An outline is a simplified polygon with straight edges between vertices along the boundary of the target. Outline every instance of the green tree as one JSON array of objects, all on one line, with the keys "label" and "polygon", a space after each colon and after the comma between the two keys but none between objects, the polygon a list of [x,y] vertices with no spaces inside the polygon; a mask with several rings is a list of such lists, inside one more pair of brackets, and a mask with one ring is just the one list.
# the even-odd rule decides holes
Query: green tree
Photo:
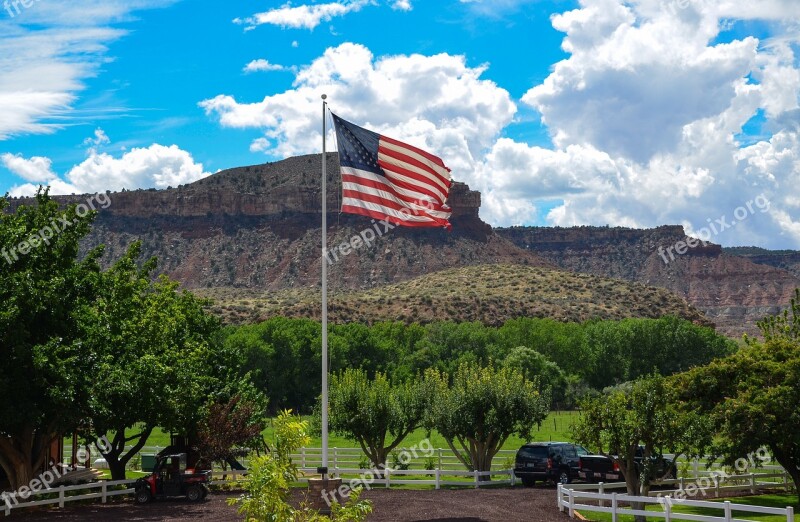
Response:
[{"label": "green tree", "polygon": [[100,268],[97,263],[101,248],[92,251],[78,262],[79,240],[88,233],[94,213],[78,213],[75,204],[60,211],[59,205],[41,188],[36,197],[36,204],[18,207],[14,213],[7,213],[8,202],[0,197],[0,357],[2,364],[0,371],[0,465],[6,473],[14,490],[29,483],[44,461],[47,448],[59,433],[72,431],[77,427],[87,400],[95,363],[82,338],[78,315],[92,298]]},{"label": "green tree", "polygon": [[758,322],[758,326],[762,334],[767,341],[777,338],[781,338],[796,342],[800,340],[800,288],[798,288],[790,302],[790,306],[780,314],[766,317],[762,321]]},{"label": "green tree", "polygon": [[538,381],[544,390],[549,390],[552,401],[551,407],[557,408],[565,403],[568,381],[563,371],[552,361],[547,357],[528,347],[520,346],[510,352],[503,362],[503,366],[518,369],[529,382]]},{"label": "green tree", "polygon": [[725,464],[730,465],[765,446],[778,462],[791,476],[796,488],[800,486],[800,372],[800,325],[796,318],[800,315],[800,300],[795,297],[788,312],[759,322],[766,341],[762,343],[750,342],[735,354],[676,376],[676,387],[682,390],[681,396],[689,409],[696,409],[710,416],[720,436],[708,447],[712,454],[721,457]]},{"label": "green tree", "polygon": [[464,363],[457,370],[450,381],[447,375],[432,369],[426,372],[425,379],[435,390],[431,407],[427,411],[425,426],[429,429],[436,429],[446,440],[450,448],[468,470],[489,471],[494,457],[512,433],[526,439],[531,439],[533,427],[541,423],[548,413],[550,401],[548,394],[539,392],[537,383],[526,380],[520,371],[514,368],[496,368],[491,365],[485,367]]},{"label": "green tree", "polygon": [[367,515],[372,512],[372,502],[359,500],[359,490],[353,490],[347,503],[343,506],[334,501],[331,506],[332,512],[330,517],[324,517],[304,503],[298,509],[291,505],[291,485],[298,480],[299,472],[290,455],[310,443],[307,422],[291,415],[289,410],[280,413],[275,422],[275,438],[271,454],[253,459],[244,486],[246,493],[240,497],[227,500],[230,505],[239,505],[239,513],[245,515],[248,522],[360,522],[366,520]]},{"label": "green tree", "polygon": [[[652,464],[663,459],[664,453],[685,454],[696,454],[698,449],[710,440],[710,432],[708,424],[702,416],[679,409],[673,391],[663,376],[653,375],[615,388],[601,397],[588,399],[583,402],[581,415],[572,428],[575,441],[610,458],[618,464],[626,482],[628,495],[647,496],[653,481],[662,478],[657,476]],[[640,444],[643,449],[641,458],[636,458]],[[643,509],[639,503],[634,509]],[[644,520],[643,516],[636,520]]]},{"label": "green tree", "polygon": [[332,376],[329,394],[329,428],[333,431],[357,441],[364,452],[376,468],[384,469],[389,455],[408,435],[421,426],[424,414],[430,403],[429,387],[425,381],[413,380],[392,384],[384,373],[377,372],[374,379],[369,379],[365,371],[357,369],[349,369],[337,375]]},{"label": "green tree", "polygon": [[140,243],[132,244],[125,256],[101,276],[94,302],[82,313],[81,324],[85,332],[85,342],[94,357],[95,371],[91,374],[86,433],[92,441],[107,434],[111,446],[105,457],[114,480],[124,480],[126,463],[141,450],[154,428],[160,426],[169,431],[186,433],[197,425],[210,394],[225,387],[221,378],[233,373],[211,341],[219,327],[218,320],[203,310],[203,303],[190,293],[178,291],[178,284],[163,276],[156,280],[152,279],[156,264],[155,258],[148,260],[140,267],[135,263],[140,254]]}]

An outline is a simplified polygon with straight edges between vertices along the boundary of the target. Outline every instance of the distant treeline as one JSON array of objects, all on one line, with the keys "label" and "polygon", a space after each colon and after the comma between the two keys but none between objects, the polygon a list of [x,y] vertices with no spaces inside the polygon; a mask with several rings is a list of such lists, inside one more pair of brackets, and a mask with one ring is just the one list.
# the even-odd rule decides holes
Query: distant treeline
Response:
[{"label": "distant treeline", "polygon": [[[538,377],[542,386],[551,388],[554,408],[571,408],[581,396],[654,372],[669,375],[735,352],[737,343],[710,330],[674,316],[658,319],[629,319],[618,321],[592,321],[581,324],[560,322],[548,319],[513,319],[498,327],[487,327],[480,323],[437,322],[425,325],[385,322],[369,326],[357,323],[329,326],[329,352],[331,373],[337,373],[346,368],[362,368],[371,376],[379,370],[397,382],[414,377],[431,367],[452,375],[462,361],[473,361],[518,367],[530,378]],[[253,380],[268,396],[272,412],[288,407],[305,414],[311,411],[321,390],[321,323],[306,319],[274,318],[259,324],[225,328],[221,333],[224,346],[244,357],[242,372],[251,372]]]}]

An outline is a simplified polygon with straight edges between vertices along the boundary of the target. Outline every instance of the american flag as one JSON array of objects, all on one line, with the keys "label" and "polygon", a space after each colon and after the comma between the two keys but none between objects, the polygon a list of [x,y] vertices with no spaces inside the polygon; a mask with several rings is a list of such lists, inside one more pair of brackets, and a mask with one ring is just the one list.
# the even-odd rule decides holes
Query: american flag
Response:
[{"label": "american flag", "polygon": [[342,212],[362,215],[389,222],[396,225],[414,227],[444,227],[450,229],[451,208],[446,205],[451,185],[450,169],[446,167],[441,159],[420,149],[357,126],[331,113],[335,124],[343,189]]}]

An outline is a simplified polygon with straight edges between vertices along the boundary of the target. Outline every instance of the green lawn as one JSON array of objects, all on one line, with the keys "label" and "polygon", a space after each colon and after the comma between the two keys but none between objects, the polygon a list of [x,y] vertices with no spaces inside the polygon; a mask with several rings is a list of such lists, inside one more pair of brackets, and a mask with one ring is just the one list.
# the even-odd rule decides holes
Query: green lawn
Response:
[{"label": "green lawn", "polygon": [[[713,500],[721,503],[728,499],[733,504],[741,504],[751,506],[758,506],[784,509],[788,506],[798,506],[798,494],[772,494]],[[732,510],[732,518],[750,520],[760,522],[786,522],[786,515],[769,515]],[[686,506],[679,503],[674,503],[672,509],[673,514],[681,513],[720,517],[724,517],[724,513],[721,509],[701,508]],[[582,515],[591,521],[602,522],[611,522],[612,518],[610,513],[601,513],[579,510]],[[633,522],[635,517],[628,515],[618,517],[618,522]],[[647,511],[663,512],[663,508],[659,505],[649,505]],[[653,517],[652,520],[663,520],[663,518],[657,518]]]},{"label": "green lawn", "polygon": [[[578,412],[551,412],[538,430],[534,429],[532,441],[569,441],[572,423],[577,419]],[[331,433],[329,437],[329,447],[352,448],[360,447],[356,441]],[[416,445],[427,437],[425,429],[418,429],[405,439],[402,446],[409,447]],[[447,448],[447,444],[443,437],[434,431],[430,435],[430,440],[434,448]],[[525,441],[518,437],[512,435],[502,449],[518,449]],[[273,440],[273,430],[270,424],[264,432],[265,437],[269,441]],[[320,437],[313,437],[310,447],[321,447]]]}]

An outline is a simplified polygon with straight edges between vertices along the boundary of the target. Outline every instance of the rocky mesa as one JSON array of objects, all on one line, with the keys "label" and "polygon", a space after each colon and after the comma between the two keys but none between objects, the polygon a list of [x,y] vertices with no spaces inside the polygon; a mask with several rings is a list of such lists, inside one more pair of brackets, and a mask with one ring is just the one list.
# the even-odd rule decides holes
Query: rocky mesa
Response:
[{"label": "rocky mesa", "polygon": [[[479,218],[481,195],[462,183],[454,183],[449,202],[453,210],[453,230],[387,228],[364,217],[340,214],[338,155],[327,154],[328,244],[331,249],[368,229],[375,231],[375,240],[330,264],[330,286],[333,291],[347,292],[393,284],[452,268],[496,264],[554,268],[641,283],[670,290],[706,314],[725,334],[755,333],[755,321],[787,304],[795,287],[800,286],[797,267],[800,254],[788,252],[778,256],[763,250],[731,251],[712,244],[697,247],[666,261],[662,251],[687,238],[681,226],[665,226],[648,230],[601,227],[550,228],[540,227],[493,229]],[[133,239],[143,240],[143,254],[159,258],[160,269],[192,289],[223,289],[257,291],[300,290],[318,288],[321,265],[321,155],[307,155],[267,164],[242,167],[220,172],[191,184],[163,190],[135,190],[108,194],[111,204],[100,212],[84,248],[106,244],[105,262],[119,258]],[[57,198],[65,203],[83,203],[87,196],[76,195]],[[11,209],[31,200],[12,199]]]}]

